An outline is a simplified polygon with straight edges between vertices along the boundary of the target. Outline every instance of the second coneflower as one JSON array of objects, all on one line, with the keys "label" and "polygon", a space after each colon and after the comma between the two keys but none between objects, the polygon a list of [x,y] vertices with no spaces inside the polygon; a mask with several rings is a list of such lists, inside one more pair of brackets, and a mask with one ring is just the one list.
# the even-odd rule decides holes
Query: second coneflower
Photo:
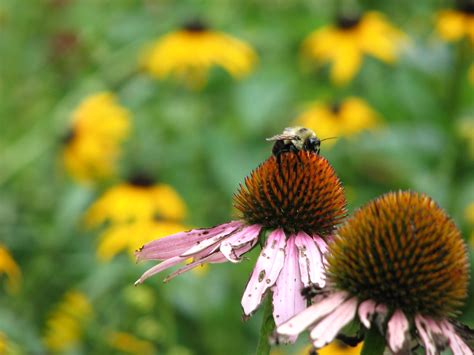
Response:
[{"label": "second coneflower", "polygon": [[163,260],[163,262],[146,271],[136,283],[141,283],[148,277],[191,258],[192,262],[170,275],[168,279],[204,263],[237,262],[261,240],[263,247],[246,288],[241,302],[245,315],[250,315],[257,309],[267,292],[271,291],[273,295],[273,317],[276,324],[280,324],[306,307],[306,299],[300,294],[303,288],[312,284],[322,287],[325,283],[323,270],[325,261],[324,257],[327,247],[327,242],[332,236],[336,225],[342,221],[346,213],[346,202],[341,184],[332,167],[325,158],[312,151],[299,150],[270,157],[250,174],[234,196],[234,205],[240,212],[240,219],[207,229],[198,229],[176,234],[147,244],[136,253],[138,260]]},{"label": "second coneflower", "polygon": [[387,347],[395,354],[409,354],[415,338],[422,343],[427,354],[434,355],[448,346],[455,355],[469,355],[472,351],[462,338],[462,334],[469,331],[451,318],[457,315],[467,296],[469,274],[466,248],[459,232],[454,223],[432,199],[425,195],[409,192],[388,193],[373,201],[355,213],[339,230],[328,251],[327,285],[314,299],[314,304],[278,328],[278,334],[294,337],[309,327],[314,347],[319,348],[332,341],[341,330],[354,319],[358,319],[365,328],[385,335]]},{"label": "second coneflower", "polygon": [[157,78],[162,79],[172,74],[193,86],[202,85],[206,81],[209,70],[215,66],[221,67],[235,77],[240,78],[251,71],[256,61],[257,56],[253,49],[243,41],[221,32],[211,30],[201,22],[193,21],[185,25],[179,30],[168,34],[158,39],[146,52],[142,58],[142,64],[145,70]]}]

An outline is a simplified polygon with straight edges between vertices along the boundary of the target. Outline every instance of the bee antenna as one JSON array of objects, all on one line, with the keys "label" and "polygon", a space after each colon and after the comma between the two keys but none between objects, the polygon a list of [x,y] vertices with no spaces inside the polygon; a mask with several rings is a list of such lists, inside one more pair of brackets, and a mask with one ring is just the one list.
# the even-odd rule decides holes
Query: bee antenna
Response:
[{"label": "bee antenna", "polygon": [[336,139],[339,137],[329,137],[327,138],[321,139],[320,142],[321,142],[332,139]]}]

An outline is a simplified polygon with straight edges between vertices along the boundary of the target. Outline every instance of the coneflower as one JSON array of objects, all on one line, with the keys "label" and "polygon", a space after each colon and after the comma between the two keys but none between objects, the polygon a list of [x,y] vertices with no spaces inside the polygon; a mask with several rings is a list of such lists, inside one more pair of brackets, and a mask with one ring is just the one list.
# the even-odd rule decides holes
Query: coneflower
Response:
[{"label": "coneflower", "polygon": [[240,213],[239,219],[208,229],[198,229],[180,233],[148,243],[136,253],[138,260],[165,260],[149,270],[136,282],[140,283],[150,276],[190,258],[194,261],[170,275],[166,280],[203,263],[237,262],[261,240],[263,247],[246,288],[241,302],[245,315],[251,315],[258,307],[267,292],[273,291],[273,317],[276,324],[280,324],[306,307],[306,299],[300,294],[303,288],[312,284],[324,286],[324,254],[327,249],[327,242],[332,236],[336,226],[346,215],[346,202],[341,184],[332,167],[325,158],[313,152],[301,151],[282,153],[278,159],[274,156],[270,157],[249,175],[234,196],[234,205]]},{"label": "coneflower", "polygon": [[469,275],[466,248],[459,231],[454,223],[438,205],[428,196],[411,192],[387,193],[359,210],[341,227],[329,248],[327,260],[327,286],[314,299],[314,304],[276,329],[280,335],[294,336],[309,328],[314,347],[320,348],[333,339],[343,327],[356,318],[368,329],[375,326],[385,336],[387,345],[394,354],[407,353],[412,339],[419,340],[423,345],[427,354],[437,354],[439,350],[449,346],[454,354],[472,354],[472,350],[462,339],[452,318],[457,315],[467,295]]}]

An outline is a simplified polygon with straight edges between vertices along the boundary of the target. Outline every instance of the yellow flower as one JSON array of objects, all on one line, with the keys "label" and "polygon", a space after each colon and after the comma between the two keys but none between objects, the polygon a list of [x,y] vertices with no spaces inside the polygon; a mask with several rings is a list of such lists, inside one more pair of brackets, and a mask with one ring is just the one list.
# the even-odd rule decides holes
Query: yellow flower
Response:
[{"label": "yellow flower", "polygon": [[112,93],[102,92],[86,98],[77,108],[72,115],[72,126],[64,141],[63,162],[69,173],[78,181],[87,182],[110,177],[116,172],[116,161],[120,153],[120,144],[130,132],[130,115],[128,111],[117,103],[116,98]]},{"label": "yellow flower", "polygon": [[450,42],[459,40],[465,36],[469,38],[474,44],[474,6],[472,2],[465,1],[464,3],[460,2],[459,6],[455,9],[448,9],[440,11],[437,15],[436,27],[441,38]]},{"label": "yellow flower", "polygon": [[[341,102],[330,105],[320,102],[316,102],[308,107],[309,108],[297,118],[296,123],[297,124],[314,130],[320,139],[332,137],[349,137],[355,135],[364,130],[370,130],[376,128],[379,124],[379,120],[377,114],[370,108],[366,102],[359,98],[354,97],[350,97]],[[327,139],[323,144],[330,146],[336,141]]]},{"label": "yellow flower", "polygon": [[308,36],[303,45],[303,52],[309,56],[319,61],[332,63],[330,75],[333,82],[337,84],[342,84],[346,83],[352,79],[358,71],[362,63],[364,54],[370,55],[383,61],[389,63],[393,63],[397,58],[401,45],[406,36],[399,30],[390,24],[382,14],[377,12],[369,12],[364,15],[356,18],[342,17],[338,19],[337,24],[324,27],[315,31]]},{"label": "yellow flower", "polygon": [[329,344],[323,348],[318,350],[318,354],[321,355],[359,355],[362,349],[363,343],[360,343],[355,347],[348,346],[338,341],[333,341],[333,342]]},{"label": "yellow flower", "polygon": [[56,307],[47,319],[45,336],[43,340],[47,348],[53,351],[65,351],[79,341],[83,333],[84,326],[92,316],[93,312],[92,307],[88,299],[83,293],[76,291],[69,291],[64,296],[60,303]]},{"label": "yellow flower", "polygon": [[86,214],[86,222],[89,227],[97,226],[107,221],[113,224],[131,222],[139,220],[167,220],[178,221],[184,219],[186,212],[186,208],[184,202],[175,190],[171,186],[164,184],[155,184],[149,177],[142,175],[137,175],[128,182],[114,186],[105,192],[90,208]]},{"label": "yellow flower", "polygon": [[[336,340],[322,348],[317,350],[318,355],[359,355],[362,349],[363,343],[359,343],[357,346],[353,347],[347,345],[337,340]],[[312,346],[307,346],[298,353],[301,355],[308,355],[312,349]]]},{"label": "yellow flower", "polygon": [[8,338],[6,334],[1,331],[0,332],[0,354],[3,355],[21,355],[25,354],[19,346],[19,345],[15,343]]},{"label": "yellow flower", "polygon": [[142,64],[146,71],[159,79],[163,79],[172,74],[194,86],[199,86],[206,82],[209,70],[215,65],[223,68],[236,78],[240,78],[251,71],[256,61],[257,57],[253,49],[243,41],[220,32],[210,30],[200,23],[196,21],[188,24],[178,31],[167,34],[157,40],[145,53],[142,59]]},{"label": "yellow flower", "polygon": [[104,261],[108,261],[121,251],[128,250],[132,257],[135,250],[154,239],[188,229],[179,222],[185,218],[186,210],[184,202],[175,190],[169,185],[156,183],[149,177],[143,174],[137,174],[127,182],[115,186],[106,191],[89,209],[86,213],[85,220],[87,226],[96,227],[106,222],[110,222],[101,234],[97,252],[98,258]]},{"label": "yellow flower", "polygon": [[134,252],[146,243],[155,239],[182,231],[188,228],[178,223],[161,221],[146,220],[129,223],[121,223],[112,225],[105,230],[101,235],[97,251],[98,258],[103,261],[108,261],[123,250],[128,250],[131,257],[134,257]]},{"label": "yellow flower", "polygon": [[0,244],[0,274],[5,273],[7,277],[7,290],[13,293],[18,291],[20,286],[21,274],[20,269],[14,260],[9,253],[7,249]]},{"label": "yellow flower", "polygon": [[124,332],[113,332],[108,335],[107,339],[110,346],[115,349],[121,352],[132,354],[140,355],[155,354],[155,349],[152,343],[148,341],[139,339],[132,334]]}]

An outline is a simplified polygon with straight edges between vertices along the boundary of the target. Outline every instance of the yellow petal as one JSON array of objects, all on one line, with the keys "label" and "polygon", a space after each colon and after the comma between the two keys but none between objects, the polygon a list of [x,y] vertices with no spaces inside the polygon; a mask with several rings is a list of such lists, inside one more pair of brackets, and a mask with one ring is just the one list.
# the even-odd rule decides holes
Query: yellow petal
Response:
[{"label": "yellow petal", "polygon": [[0,274],[5,273],[7,277],[7,288],[10,292],[14,293],[18,291],[20,286],[21,277],[21,273],[20,269],[14,260],[11,256],[7,249],[0,245]]},{"label": "yellow petal", "polygon": [[461,12],[453,10],[444,10],[439,12],[437,16],[436,27],[439,34],[444,40],[448,41],[452,41],[459,40],[465,33],[466,26],[465,21],[464,14]]},{"label": "yellow petal", "polygon": [[360,68],[362,61],[362,55],[358,49],[354,47],[347,47],[340,51],[338,56],[334,58],[334,62],[331,69],[331,78],[334,83],[338,85],[342,85],[345,84],[353,78],[356,74]]}]

